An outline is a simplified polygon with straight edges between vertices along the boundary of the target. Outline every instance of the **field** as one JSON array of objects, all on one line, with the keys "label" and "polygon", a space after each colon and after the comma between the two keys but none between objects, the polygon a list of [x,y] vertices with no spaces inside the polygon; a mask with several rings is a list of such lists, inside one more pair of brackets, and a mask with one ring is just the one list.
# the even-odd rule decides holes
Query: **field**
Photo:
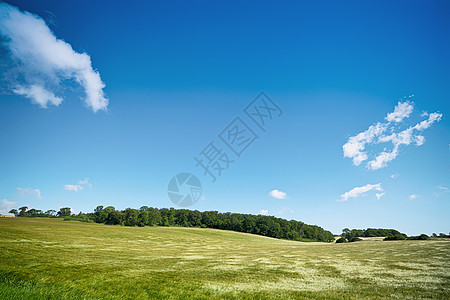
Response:
[{"label": "field", "polygon": [[163,227],[129,227],[82,223],[57,219],[29,218],[0,218],[0,299],[144,299],[148,298],[199,299],[285,299],[292,298],[343,299],[380,298],[415,299],[422,298],[450,299],[450,241],[367,241],[345,244],[305,243],[281,240],[247,234],[210,229]]}]

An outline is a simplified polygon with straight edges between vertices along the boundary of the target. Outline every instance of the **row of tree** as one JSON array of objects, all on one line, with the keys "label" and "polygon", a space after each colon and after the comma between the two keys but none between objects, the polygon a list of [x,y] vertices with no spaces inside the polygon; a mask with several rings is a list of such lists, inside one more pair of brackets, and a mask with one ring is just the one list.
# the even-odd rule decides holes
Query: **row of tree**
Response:
[{"label": "row of tree", "polygon": [[[342,232],[341,236],[336,242],[338,243],[353,242],[361,240],[360,237],[384,237],[384,240],[388,241],[391,240],[427,240],[431,238],[427,235],[423,234],[416,236],[409,236],[394,229],[376,229],[372,228],[364,229],[351,229],[345,228]],[[450,237],[442,233],[438,236],[442,238]],[[433,237],[438,237],[434,232]]]},{"label": "row of tree", "polygon": [[34,208],[30,209],[29,210],[27,206],[23,206],[18,209],[12,209],[8,212],[15,215],[13,216],[17,217],[63,217],[70,216],[71,214],[71,208],[67,207],[62,208],[58,211],[54,210],[48,210],[44,212],[41,210],[34,209]]},{"label": "row of tree", "polygon": [[70,208],[62,208],[59,212],[51,211],[43,212],[38,210],[30,209],[23,207],[13,212],[16,216],[23,217],[65,217],[66,220],[76,220],[80,221],[101,223],[113,225],[136,226],[170,226],[193,227],[213,228],[261,235],[270,237],[301,241],[311,241],[330,242],[334,240],[334,235],[320,227],[293,220],[287,220],[270,216],[233,213],[222,213],[215,211],[207,211],[203,212],[184,209],[164,208],[160,209],[144,206],[139,209],[128,208],[124,210],[117,210],[112,206],[98,206],[93,213],[80,213],[77,215],[71,215]]}]

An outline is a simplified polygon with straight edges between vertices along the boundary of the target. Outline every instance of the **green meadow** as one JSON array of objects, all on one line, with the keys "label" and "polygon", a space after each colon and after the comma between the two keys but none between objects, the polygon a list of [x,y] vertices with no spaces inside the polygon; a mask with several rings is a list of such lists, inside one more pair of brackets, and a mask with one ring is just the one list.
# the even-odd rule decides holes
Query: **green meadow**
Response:
[{"label": "green meadow", "polygon": [[410,241],[384,241],[370,240],[345,244],[323,243],[307,243],[275,239],[256,235],[211,229],[172,227],[125,227],[41,218],[0,218],[0,299],[145,299],[149,298],[194,299],[300,299],[305,298],[328,299],[450,299],[450,240]]}]

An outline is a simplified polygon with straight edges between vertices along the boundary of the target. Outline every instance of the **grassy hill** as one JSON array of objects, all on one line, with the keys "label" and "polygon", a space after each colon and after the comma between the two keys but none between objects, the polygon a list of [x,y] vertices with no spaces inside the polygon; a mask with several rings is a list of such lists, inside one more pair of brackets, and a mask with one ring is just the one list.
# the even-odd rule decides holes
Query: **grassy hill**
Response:
[{"label": "grassy hill", "polygon": [[431,298],[450,299],[450,241],[393,241],[389,242],[371,241],[343,244],[305,243],[269,238],[255,235],[211,229],[167,227],[136,227],[112,226],[42,218],[0,218],[0,299],[122,299],[171,298],[175,299],[198,298],[202,299],[267,298],[277,299],[286,298],[350,299],[371,298]]}]

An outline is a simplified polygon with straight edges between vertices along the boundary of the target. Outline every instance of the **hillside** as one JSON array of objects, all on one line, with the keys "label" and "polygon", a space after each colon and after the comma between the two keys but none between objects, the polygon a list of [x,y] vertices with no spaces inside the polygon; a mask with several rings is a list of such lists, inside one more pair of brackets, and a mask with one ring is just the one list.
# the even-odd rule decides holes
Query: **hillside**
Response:
[{"label": "hillside", "polygon": [[353,243],[349,244],[305,243],[270,238],[256,235],[213,229],[170,227],[136,227],[116,226],[41,218],[0,218],[0,299],[39,299],[43,298],[90,299],[106,298],[111,299],[180,298],[201,298],[206,299],[259,297],[272,299],[312,297],[319,298],[439,298],[450,298],[450,241],[405,241]]}]

